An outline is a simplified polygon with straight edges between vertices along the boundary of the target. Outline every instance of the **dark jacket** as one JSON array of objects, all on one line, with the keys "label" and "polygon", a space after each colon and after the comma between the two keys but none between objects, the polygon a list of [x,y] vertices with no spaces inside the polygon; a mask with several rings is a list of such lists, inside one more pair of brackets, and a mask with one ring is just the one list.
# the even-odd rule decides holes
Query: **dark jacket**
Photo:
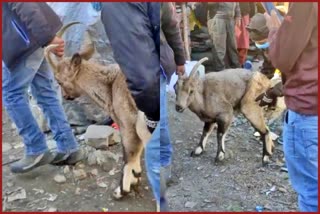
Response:
[{"label": "dark jacket", "polygon": [[159,120],[160,116],[160,74],[159,47],[157,44],[159,38],[158,34],[160,25],[160,3],[145,3],[102,3],[101,19],[113,50],[115,61],[118,63],[127,79],[128,88],[131,92],[138,108],[146,114],[146,116],[153,120]]},{"label": "dark jacket", "polygon": [[33,53],[37,48],[46,46],[51,41],[62,26],[62,23],[59,18],[51,8],[45,3],[29,3],[20,2],[18,3],[2,3],[2,58],[9,70],[14,68],[19,62]]},{"label": "dark jacket", "polygon": [[177,65],[185,65],[185,57],[184,48],[182,40],[179,25],[176,16],[174,8],[172,3],[161,3],[161,10],[160,17],[161,15],[160,49],[160,58],[161,58],[160,62],[166,73],[168,83],[171,76],[175,71]]},{"label": "dark jacket", "polygon": [[318,115],[318,7],[317,3],[290,3],[288,14],[284,19],[279,29],[270,31],[269,36],[270,45],[269,50],[269,57],[274,66],[280,70],[282,75],[284,95],[286,104],[289,109],[301,114],[310,115]]}]

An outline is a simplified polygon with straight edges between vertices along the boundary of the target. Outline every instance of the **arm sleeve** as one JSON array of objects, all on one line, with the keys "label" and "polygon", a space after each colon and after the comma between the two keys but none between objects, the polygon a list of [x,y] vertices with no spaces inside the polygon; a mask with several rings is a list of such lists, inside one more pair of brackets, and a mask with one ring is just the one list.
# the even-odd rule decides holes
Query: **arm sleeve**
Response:
[{"label": "arm sleeve", "polygon": [[9,8],[16,13],[21,22],[25,26],[27,31],[30,32],[35,39],[38,44],[43,47],[49,43],[55,36],[58,31],[61,27],[62,23],[59,18],[49,6],[45,3],[35,3],[27,2],[29,3],[22,2],[17,3],[8,3]]},{"label": "arm sleeve", "polygon": [[269,52],[269,57],[275,67],[282,71],[286,72],[291,70],[304,49],[307,45],[316,24],[317,17],[315,15],[312,3],[292,3],[287,16],[282,23],[278,30],[271,30],[268,38],[270,43]]},{"label": "arm sleeve", "polygon": [[166,39],[169,45],[172,49],[174,53],[175,61],[177,65],[184,65],[185,63],[185,57],[183,44],[180,30],[174,8],[172,3],[163,3],[162,9],[161,22],[161,27],[165,36]]},{"label": "arm sleeve", "polygon": [[[102,3],[102,10],[101,17],[104,28],[112,46],[114,58],[119,65],[126,78],[126,82],[131,93],[139,110],[143,111],[149,119],[158,121],[160,117],[160,63],[159,54],[157,50],[149,20],[147,13],[147,7],[145,3]],[[157,9],[160,10],[160,5]]]}]

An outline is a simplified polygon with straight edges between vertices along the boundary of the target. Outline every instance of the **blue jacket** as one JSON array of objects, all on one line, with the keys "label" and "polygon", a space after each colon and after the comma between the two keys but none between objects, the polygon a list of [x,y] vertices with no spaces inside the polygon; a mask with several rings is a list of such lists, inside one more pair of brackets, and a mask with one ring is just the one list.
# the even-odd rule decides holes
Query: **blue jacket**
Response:
[{"label": "blue jacket", "polygon": [[46,45],[53,39],[58,31],[62,27],[62,23],[59,18],[51,8],[45,3],[32,3],[18,2],[16,3],[2,3],[2,59],[10,70],[14,68],[19,62],[33,53],[37,49]]},{"label": "blue jacket", "polygon": [[120,66],[127,79],[128,86],[139,109],[145,113],[147,117],[153,120],[160,120],[160,66],[159,55],[160,51],[159,44],[160,37],[159,33],[160,27],[160,3],[153,2],[145,3],[102,3],[101,18],[114,53],[114,57],[116,61]]}]

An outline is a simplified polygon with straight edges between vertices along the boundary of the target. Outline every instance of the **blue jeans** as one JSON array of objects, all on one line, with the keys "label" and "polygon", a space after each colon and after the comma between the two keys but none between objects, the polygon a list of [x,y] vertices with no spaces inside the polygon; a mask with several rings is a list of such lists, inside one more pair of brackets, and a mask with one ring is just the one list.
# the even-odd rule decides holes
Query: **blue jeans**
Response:
[{"label": "blue jeans", "polygon": [[47,151],[46,137],[39,127],[36,120],[32,114],[29,104],[29,100],[27,91],[30,86],[33,97],[37,100],[37,103],[41,108],[48,122],[54,137],[54,139],[57,143],[57,152],[64,153],[71,153],[78,150],[79,146],[72,132],[72,130],[68,122],[62,106],[58,99],[56,90],[54,88],[54,78],[52,73],[43,57],[43,49],[39,49],[26,59],[22,61],[16,66],[14,70],[10,71],[2,61],[2,94],[3,104],[10,118],[15,124],[25,146],[26,155],[38,155]]},{"label": "blue jeans", "polygon": [[285,116],[283,136],[284,142],[284,151],[289,177],[293,187],[298,194],[298,203],[300,211],[307,212],[314,212],[318,211],[318,116],[307,116],[288,110]]},{"label": "blue jeans", "polygon": [[166,166],[171,164],[171,158],[172,148],[170,142],[168,127],[168,120],[166,98],[166,80],[164,76],[160,74],[160,88],[161,86],[160,93],[160,122],[153,133],[152,137],[149,143],[146,145],[145,154],[146,165],[148,178],[150,182],[156,199],[159,204],[160,202],[160,166]]},{"label": "blue jeans", "polygon": [[172,145],[170,140],[169,129],[169,124],[167,106],[166,85],[166,80],[165,78],[162,74],[160,77],[160,108],[161,106],[160,113],[160,162],[162,167],[165,167],[171,164],[172,150]]}]

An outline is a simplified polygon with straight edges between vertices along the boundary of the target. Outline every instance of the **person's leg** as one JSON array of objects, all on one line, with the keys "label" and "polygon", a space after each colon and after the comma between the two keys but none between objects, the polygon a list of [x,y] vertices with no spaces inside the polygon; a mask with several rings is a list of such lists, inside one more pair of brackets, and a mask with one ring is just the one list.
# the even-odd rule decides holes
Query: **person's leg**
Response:
[{"label": "person's leg", "polygon": [[158,124],[156,128],[153,132],[151,139],[147,144],[145,148],[145,158],[146,170],[149,182],[150,182],[157,204],[160,204],[160,124]]},{"label": "person's leg", "polygon": [[35,52],[34,54],[19,63],[13,70],[9,70],[2,61],[2,93],[3,104],[10,118],[16,126],[19,134],[22,138],[25,146],[25,156],[17,162],[10,165],[11,171],[14,173],[24,173],[42,165],[50,163],[54,157],[48,150],[46,143],[46,139],[31,111],[29,103],[29,98],[27,91],[32,81],[43,58],[39,57],[39,52]]},{"label": "person's leg", "polygon": [[227,49],[228,57],[231,69],[232,68],[239,68],[241,67],[239,62],[238,57],[237,47],[235,35],[235,27],[234,20],[230,19],[226,20],[225,20],[227,28],[226,33],[227,34],[226,39]]},{"label": "person's leg", "polygon": [[222,19],[217,18],[213,18],[213,19],[208,20],[208,31],[214,44],[218,59],[222,70],[225,68],[225,63],[224,63],[226,51],[226,42],[227,34],[226,30],[225,21]]},{"label": "person's leg", "polygon": [[285,117],[283,137],[284,141],[284,149],[286,162],[288,169],[289,178],[293,187],[298,194],[298,202],[300,211],[312,211],[314,212],[318,210],[318,116],[306,116],[290,111],[289,109]]},{"label": "person's leg", "polygon": [[3,104],[10,118],[16,126],[19,134],[22,138],[25,146],[25,151],[26,155],[38,155],[43,153],[47,151],[48,149],[46,142],[45,136],[40,129],[35,118],[32,113],[29,104],[29,98],[27,92],[28,88],[32,81],[36,73],[36,70],[31,68],[26,67],[26,63],[27,62],[23,61],[14,68],[16,69],[10,71],[2,61],[2,96]]},{"label": "person's leg", "polygon": [[170,179],[171,175],[171,163],[172,149],[172,145],[170,139],[169,131],[168,126],[169,126],[167,110],[167,106],[166,87],[166,80],[165,78],[162,74],[160,77],[160,131],[160,159],[161,167],[163,167],[164,177],[166,179]]},{"label": "person's leg", "polygon": [[32,82],[31,88],[33,96],[36,98],[38,104],[41,108],[45,115],[50,127],[54,137],[54,139],[57,143],[57,152],[68,155],[78,150],[79,146],[74,136],[71,128],[67,120],[67,118],[61,103],[59,100],[54,84],[54,77],[52,72],[49,67],[47,62],[43,61]]}]

